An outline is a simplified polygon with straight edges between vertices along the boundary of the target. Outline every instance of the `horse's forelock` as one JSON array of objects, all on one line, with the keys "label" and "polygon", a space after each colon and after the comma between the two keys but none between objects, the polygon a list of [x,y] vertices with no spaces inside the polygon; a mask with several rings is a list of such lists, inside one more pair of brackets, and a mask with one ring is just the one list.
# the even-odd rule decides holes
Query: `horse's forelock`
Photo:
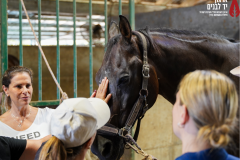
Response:
[{"label": "horse's forelock", "polygon": [[113,45],[117,44],[117,43],[119,40],[121,35],[119,33],[119,35],[112,37],[107,44],[107,48],[112,48],[113,46]]},{"label": "horse's forelock", "polygon": [[109,57],[113,46],[116,45],[120,38],[120,35],[116,35],[118,36],[115,36],[110,39],[109,40],[106,46],[106,48],[105,51],[106,49],[104,56]]}]

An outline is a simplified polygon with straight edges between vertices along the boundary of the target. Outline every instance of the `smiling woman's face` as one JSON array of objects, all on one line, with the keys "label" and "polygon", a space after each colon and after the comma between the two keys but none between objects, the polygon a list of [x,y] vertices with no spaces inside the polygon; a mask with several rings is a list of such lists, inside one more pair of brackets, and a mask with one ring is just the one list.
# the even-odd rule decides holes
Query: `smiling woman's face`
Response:
[{"label": "smiling woman's face", "polygon": [[28,73],[24,72],[20,73],[16,73],[18,74],[14,75],[8,88],[3,85],[3,88],[5,92],[9,97],[10,95],[11,101],[11,107],[16,106],[16,107],[25,106],[29,105],[30,102],[32,97],[32,93],[33,91],[31,79]]}]

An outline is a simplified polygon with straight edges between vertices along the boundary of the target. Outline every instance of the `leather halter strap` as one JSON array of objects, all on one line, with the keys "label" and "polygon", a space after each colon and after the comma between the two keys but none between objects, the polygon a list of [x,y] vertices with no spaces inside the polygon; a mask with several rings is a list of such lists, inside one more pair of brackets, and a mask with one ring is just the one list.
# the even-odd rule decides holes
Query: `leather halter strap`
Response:
[{"label": "leather halter strap", "polygon": [[[140,126],[140,122],[144,115],[148,109],[147,99],[146,99],[148,95],[148,90],[147,90],[149,74],[150,68],[148,63],[147,48],[147,41],[145,37],[142,33],[136,31],[137,34],[140,35],[142,41],[143,47],[143,62],[142,73],[143,79],[142,84],[142,88],[139,93],[139,97],[135,104],[134,105],[129,115],[124,127],[120,129],[115,128],[107,126],[106,125],[100,128],[98,131],[105,134],[116,134],[122,137],[125,137],[130,131],[137,119],[138,119],[138,125],[135,133],[138,135],[139,130]],[[137,139],[136,137],[135,141]]]},{"label": "leather halter strap", "polygon": [[[142,40],[143,46],[143,59],[142,76],[143,74],[142,88],[139,93],[140,95],[137,101],[132,109],[130,114],[125,125],[125,129],[130,130],[134,124],[137,118],[139,112],[142,108],[142,105],[144,101],[146,102],[146,97],[148,96],[148,92],[147,88],[148,84],[149,73],[149,69],[147,53],[147,43],[146,39],[142,33],[138,32],[137,32],[140,36]],[[145,114],[146,110],[144,109],[149,109],[145,107],[147,107],[147,104],[144,105],[146,106],[143,106],[144,112],[143,114]]]}]

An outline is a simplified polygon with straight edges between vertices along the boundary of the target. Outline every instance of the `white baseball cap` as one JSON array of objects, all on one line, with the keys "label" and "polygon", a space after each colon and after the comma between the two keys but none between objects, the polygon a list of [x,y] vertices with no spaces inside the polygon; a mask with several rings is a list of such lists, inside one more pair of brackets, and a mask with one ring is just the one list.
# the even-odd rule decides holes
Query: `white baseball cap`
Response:
[{"label": "white baseball cap", "polygon": [[239,66],[235,68],[230,71],[230,73],[236,76],[240,77],[240,66]]},{"label": "white baseball cap", "polygon": [[51,120],[51,134],[56,137],[63,142],[65,148],[77,147],[83,144],[87,141],[96,133],[97,129],[101,128],[102,126],[106,124],[110,117],[110,110],[107,104],[103,100],[96,98],[72,98],[65,100],[60,104],[52,115]]}]

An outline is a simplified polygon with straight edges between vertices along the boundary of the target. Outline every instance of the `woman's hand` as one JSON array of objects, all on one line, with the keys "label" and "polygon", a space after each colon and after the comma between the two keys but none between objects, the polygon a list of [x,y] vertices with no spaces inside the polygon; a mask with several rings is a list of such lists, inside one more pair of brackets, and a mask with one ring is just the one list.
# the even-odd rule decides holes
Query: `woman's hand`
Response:
[{"label": "woman's hand", "polygon": [[108,94],[106,97],[108,85],[109,82],[107,78],[105,77],[102,81],[100,85],[99,86],[99,87],[97,91],[95,90],[91,96],[90,98],[95,98],[93,97],[99,98],[103,100],[104,100],[107,104],[111,97],[111,94]]}]

